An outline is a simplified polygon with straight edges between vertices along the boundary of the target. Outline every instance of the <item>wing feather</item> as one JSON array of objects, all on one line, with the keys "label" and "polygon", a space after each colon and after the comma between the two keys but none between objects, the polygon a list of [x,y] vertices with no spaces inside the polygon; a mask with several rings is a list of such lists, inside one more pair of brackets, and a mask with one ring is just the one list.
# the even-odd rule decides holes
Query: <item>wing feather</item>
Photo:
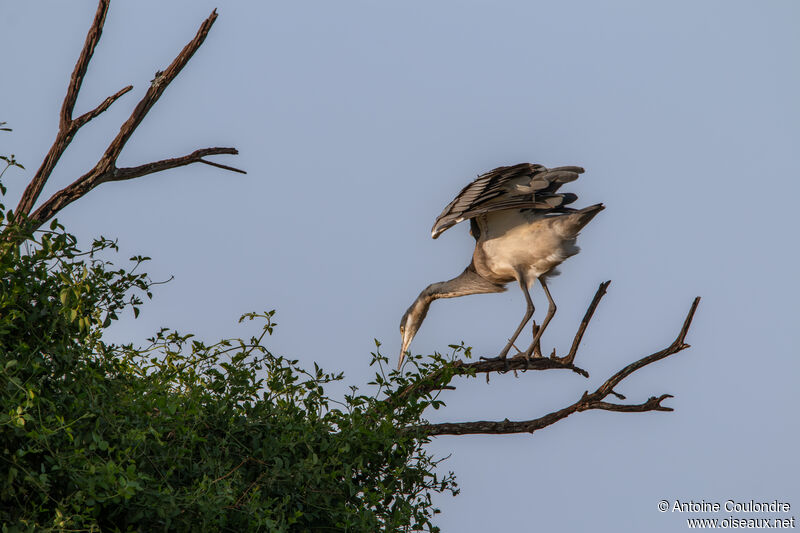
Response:
[{"label": "wing feather", "polygon": [[456,197],[448,204],[437,218],[432,229],[432,237],[437,238],[441,233],[459,222],[494,211],[508,209],[532,209],[546,211],[560,209],[576,200],[577,196],[571,193],[556,193],[562,184],[576,180],[585,169],[575,166],[567,166],[550,169],[538,164],[523,163],[511,166],[499,167],[478,177],[462,189]]}]

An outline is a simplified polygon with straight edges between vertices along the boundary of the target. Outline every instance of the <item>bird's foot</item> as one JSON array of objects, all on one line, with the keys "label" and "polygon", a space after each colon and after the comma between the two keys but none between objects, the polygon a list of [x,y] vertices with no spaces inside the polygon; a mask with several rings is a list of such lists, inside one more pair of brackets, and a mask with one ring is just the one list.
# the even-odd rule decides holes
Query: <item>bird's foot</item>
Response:
[{"label": "bird's foot", "polygon": [[481,360],[492,362],[501,361],[506,361],[509,350],[513,347],[519,351],[513,343],[513,340],[509,340],[509,342],[501,351],[496,357],[489,358],[487,357],[480,357]]},{"label": "bird's foot", "polygon": [[525,365],[524,370],[526,371],[530,369],[531,357],[531,356],[527,351],[524,353],[520,352],[519,356],[523,358],[525,361]]},{"label": "bird's foot", "polygon": [[498,362],[502,361],[504,364],[504,370],[501,372],[507,372],[509,369],[509,365],[507,357],[507,353],[500,352],[502,353],[495,357],[480,357],[480,360],[488,362]]},{"label": "bird's foot", "polygon": [[483,361],[489,362],[493,362],[506,361],[507,363],[507,355],[505,354],[501,354],[495,357],[487,357],[481,356],[479,359]]}]

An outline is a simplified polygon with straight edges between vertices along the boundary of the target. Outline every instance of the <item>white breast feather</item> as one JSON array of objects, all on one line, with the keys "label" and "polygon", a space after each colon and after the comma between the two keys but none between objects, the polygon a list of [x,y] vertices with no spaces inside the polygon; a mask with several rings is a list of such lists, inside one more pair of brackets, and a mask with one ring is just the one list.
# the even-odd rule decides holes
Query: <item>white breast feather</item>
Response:
[{"label": "white breast feather", "polygon": [[575,244],[575,236],[564,236],[562,226],[556,222],[560,215],[540,215],[514,210],[509,210],[488,214],[486,222],[487,234],[482,246],[488,260],[487,266],[495,273],[502,276],[513,276],[517,270],[524,270],[530,284],[543,274],[556,275],[555,268],[567,258],[578,253],[579,249]]}]

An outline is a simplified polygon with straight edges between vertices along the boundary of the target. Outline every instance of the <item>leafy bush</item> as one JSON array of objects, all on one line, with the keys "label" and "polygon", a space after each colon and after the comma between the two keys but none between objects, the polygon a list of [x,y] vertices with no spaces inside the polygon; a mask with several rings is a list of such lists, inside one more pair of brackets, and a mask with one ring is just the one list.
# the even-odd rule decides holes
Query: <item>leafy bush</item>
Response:
[{"label": "leafy bush", "polygon": [[8,222],[9,212],[0,204],[0,455],[0,519],[3,531],[379,531],[438,530],[431,522],[434,512],[431,492],[457,492],[452,472],[440,477],[435,472],[437,462],[423,448],[427,437],[418,430],[424,408],[441,404],[429,393],[399,394],[442,365],[438,357],[403,376],[394,371],[385,373],[387,359],[376,349],[371,362],[377,367],[375,395],[360,395],[355,387],[340,403],[325,394],[324,385],[343,378],[316,367],[306,372],[297,362],[271,354],[262,343],[274,328],[273,311],[241,317],[262,322],[259,333],[249,339],[229,339],[207,345],[190,335],[162,329],[143,347],[105,344],[101,333],[130,306],[137,314],[142,296],[150,296],[151,280],[137,269],[147,258],[134,256],[131,269],[116,268],[102,257],[117,249],[115,243],[101,237],[82,253],[75,238],[54,221],[48,231],[29,232]]}]

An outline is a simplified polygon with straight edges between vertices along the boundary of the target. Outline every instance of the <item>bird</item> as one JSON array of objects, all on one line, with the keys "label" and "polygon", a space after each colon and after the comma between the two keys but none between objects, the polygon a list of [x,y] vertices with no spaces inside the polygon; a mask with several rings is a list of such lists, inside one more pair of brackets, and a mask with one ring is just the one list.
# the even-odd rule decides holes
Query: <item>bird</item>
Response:
[{"label": "bird", "polygon": [[529,291],[538,280],[543,289],[549,305],[547,313],[530,346],[523,354],[529,360],[543,333],[557,309],[547,285],[547,279],[558,274],[557,268],[563,261],[579,252],[576,239],[580,231],[605,207],[600,203],[580,209],[566,207],[577,200],[576,194],[557,192],[561,186],[577,179],[585,170],[577,165],[548,168],[540,164],[522,163],[517,165],[499,167],[479,176],[460,191],[435,220],[431,235],[435,239],[449,228],[468,219],[471,233],[476,242],[471,262],[461,274],[450,280],[431,284],[423,290],[401,318],[400,329],[402,341],[398,365],[400,371],[410,344],[434,300],[476,294],[505,292],[507,283],[517,282],[526,299],[526,308],[522,321],[498,356],[490,360],[505,360],[510,349],[535,310]]}]

